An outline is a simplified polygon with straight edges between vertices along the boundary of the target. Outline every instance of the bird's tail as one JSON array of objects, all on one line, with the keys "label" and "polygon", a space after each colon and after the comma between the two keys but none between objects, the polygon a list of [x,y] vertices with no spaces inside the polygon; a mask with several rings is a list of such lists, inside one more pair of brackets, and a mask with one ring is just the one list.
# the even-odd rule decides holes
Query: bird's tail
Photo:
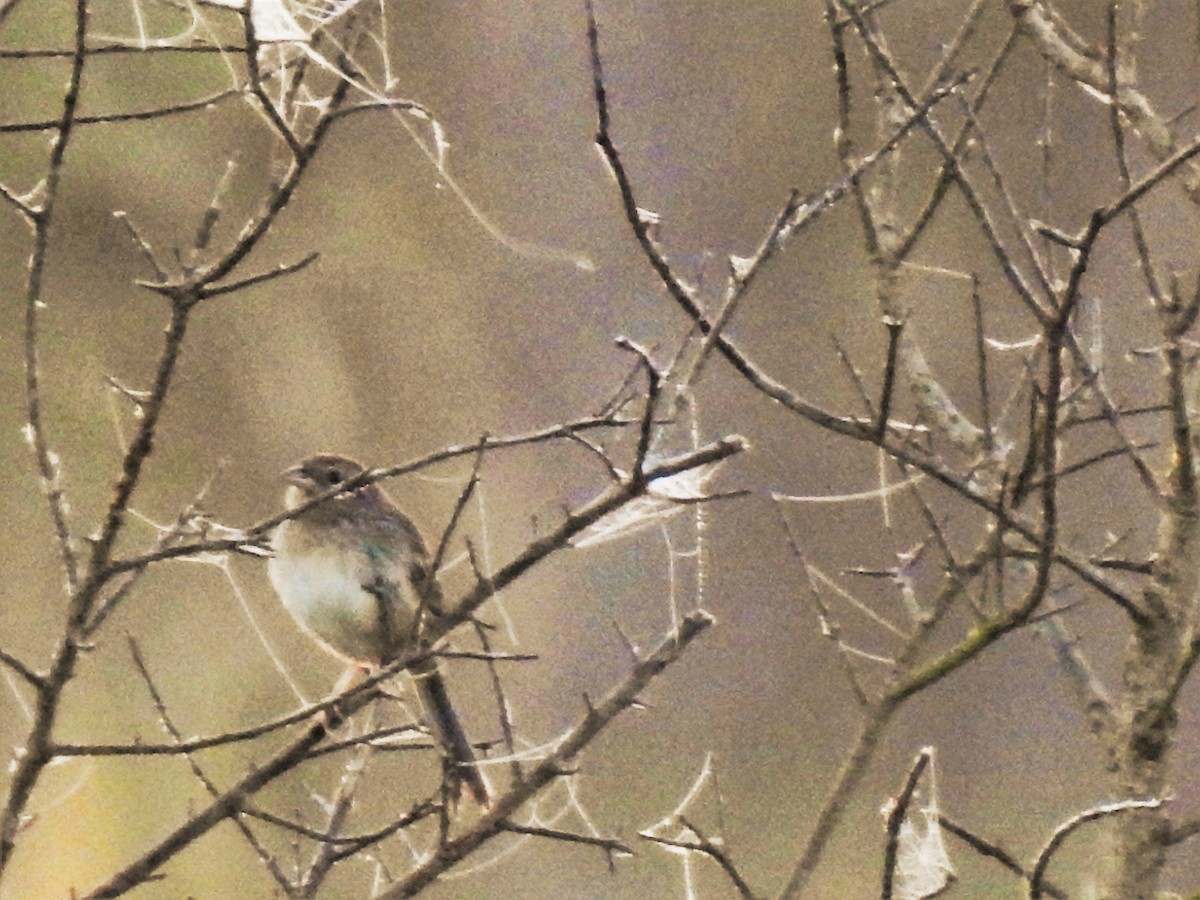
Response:
[{"label": "bird's tail", "polygon": [[429,723],[453,764],[458,778],[464,783],[477,802],[484,807],[489,806],[489,787],[476,761],[475,755],[451,703],[444,679],[436,667],[432,666],[428,669],[413,672],[419,695]]}]

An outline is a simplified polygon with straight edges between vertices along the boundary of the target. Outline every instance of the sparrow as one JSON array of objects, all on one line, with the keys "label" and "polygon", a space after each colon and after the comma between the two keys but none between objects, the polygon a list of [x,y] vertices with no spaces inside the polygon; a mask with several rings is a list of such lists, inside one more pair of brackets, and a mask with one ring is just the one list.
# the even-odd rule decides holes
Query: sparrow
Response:
[{"label": "sparrow", "polygon": [[[272,533],[268,577],[286,609],[314,642],[354,667],[348,672],[377,670],[417,646],[420,616],[437,617],[443,603],[425,544],[417,528],[378,484],[372,483],[349,489],[280,523]],[[412,674],[429,724],[460,778],[480,806],[488,806],[489,789],[451,702],[435,659],[413,667]],[[317,454],[283,471],[286,509],[293,510],[366,471],[361,464],[343,455]]]}]

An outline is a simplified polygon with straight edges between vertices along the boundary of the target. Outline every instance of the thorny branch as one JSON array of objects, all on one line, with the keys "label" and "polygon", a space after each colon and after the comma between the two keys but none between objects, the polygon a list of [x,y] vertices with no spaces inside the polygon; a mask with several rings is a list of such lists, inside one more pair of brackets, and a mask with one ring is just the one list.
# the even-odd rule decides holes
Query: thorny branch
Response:
[{"label": "thorny branch", "polygon": [[651,680],[677,659],[693,640],[709,628],[715,622],[706,612],[694,612],[683,618],[676,632],[669,635],[645,657],[639,660],[627,677],[596,703],[590,704],[583,719],[560,739],[553,750],[535,766],[526,772],[524,780],[498,799],[485,817],[465,833],[442,846],[436,855],[379,895],[379,900],[395,900],[413,896],[477,848],[504,830],[501,824],[544,787],[567,772],[567,766],[603,729],[618,714],[634,705]]},{"label": "thorny branch", "polygon": [[[148,669],[137,642],[130,635],[128,643],[135,666],[146,687],[162,725],[177,743],[182,743],[182,736],[169,713],[164,700]],[[234,822],[261,862],[279,885],[286,890],[289,884],[287,877],[280,868],[273,855],[268,852],[241,817],[235,815]],[[188,753],[184,755],[189,767],[195,777],[212,797],[220,796],[220,792],[216,785],[201,767],[192,754]]]},{"label": "thorny branch", "polygon": [[[33,229],[33,247],[26,284],[24,350],[26,407],[28,418],[26,435],[32,447],[64,571],[67,592],[76,611],[79,606],[80,587],[77,555],[67,516],[67,502],[63,493],[59,461],[50,447],[42,412],[39,348],[39,312],[43,304],[42,294],[49,235],[83,78],[88,17],[87,0],[77,0],[75,7],[75,44],[70,75],[62,103],[61,119],[52,143],[46,170],[44,193],[40,205],[25,207]],[[35,721],[12,776],[0,823],[0,875],[10,861],[23,820],[25,807],[43,767],[49,762],[46,751],[58,707],[58,692],[70,676],[76,652],[72,624],[80,618],[74,614],[48,673],[31,682],[38,686]],[[21,667],[16,670],[23,674],[31,670]]]},{"label": "thorny branch", "polygon": [[145,464],[153,449],[158,423],[168,397],[192,313],[210,285],[233,270],[257,244],[293,194],[307,163],[323,140],[328,129],[331,114],[347,97],[348,83],[340,82],[307,142],[280,183],[274,187],[262,213],[250,223],[228,251],[212,265],[172,282],[155,285],[170,303],[170,317],[152,386],[145,400],[135,436],[124,453],[120,473],[101,523],[89,540],[89,550],[81,569],[69,530],[57,459],[49,448],[41,412],[38,360],[38,317],[49,228],[75,114],[85,62],[88,13],[86,0],[78,0],[75,7],[75,47],[60,125],[53,141],[41,205],[26,208],[34,230],[34,248],[27,287],[25,349],[28,434],[37,458],[66,575],[68,606],[63,633],[38,695],[34,720],[15,764],[0,824],[0,873],[10,861],[29,799],[45,767],[52,761],[53,730],[64,690],[73,678],[89,620],[100,599],[101,588],[117,573],[110,567],[112,553]]},{"label": "thorny branch", "polygon": [[[626,217],[645,255],[671,297],[680,305],[704,335],[713,327],[693,297],[693,291],[677,276],[651,236],[649,226],[637,201],[620,155],[609,134],[609,112],[598,47],[598,33],[593,16],[589,15],[589,43],[592,53],[592,68],[599,125],[597,141],[616,179]],[[875,442],[875,423],[869,420],[835,415],[804,399],[765,371],[725,334],[719,334],[715,347],[735,369],[756,389],[819,428],[860,441]],[[905,465],[916,468],[996,518],[1001,526],[1017,533],[1034,545],[1040,545],[1042,537],[1038,529],[1020,519],[970,477],[964,477],[946,467],[942,461],[925,454],[906,440],[888,432],[878,444],[891,456]],[[1117,604],[1136,622],[1143,615],[1135,603],[1117,588],[1105,581],[1083,556],[1063,547],[1053,549],[1058,563]],[[922,114],[912,117],[912,125],[924,121]]]},{"label": "thorny branch", "polygon": [[662,845],[703,854],[714,860],[731,881],[739,896],[746,900],[752,900],[756,897],[749,884],[733,862],[721,841],[709,837],[696,825],[681,814],[678,822],[695,837],[691,839],[671,839],[643,832],[641,836],[645,839]]},{"label": "thorny branch", "polygon": [[[1088,380],[1097,380],[1081,351],[1071,326],[1095,247],[1103,229],[1200,151],[1200,147],[1185,147],[1136,183],[1128,178],[1120,197],[1095,209],[1078,236],[1071,240],[1072,258],[1068,276],[1058,283],[1047,274],[985,145],[983,156],[1034,263],[1037,288],[1027,281],[1000,238],[998,227],[961,163],[962,137],[978,125],[972,114],[957,140],[949,143],[917,98],[911,93],[863,6],[842,1],[839,5],[891,87],[915,116],[909,121],[925,131],[943,157],[942,184],[956,183],[1012,287],[1041,326],[1040,360],[1044,368],[1035,390],[1041,398],[1036,430],[1031,432],[1029,486],[1041,498],[1034,521],[1018,518],[1001,496],[988,495],[905,441],[893,440],[886,411],[872,423],[835,416],[798,397],[747,358],[701,310],[694,291],[674,270],[655,238],[657,217],[643,210],[612,138],[608,94],[598,48],[598,31],[592,6],[587,4],[589,43],[598,126],[597,143],[614,177],[628,222],[644,255],[667,291],[706,338],[753,386],[822,429],[861,441],[876,443],[904,467],[918,469],[985,511],[994,520],[997,533],[1014,532],[1028,542],[1035,565],[1032,579],[1023,596],[981,625],[953,650],[914,670],[899,664],[897,681],[870,708],[860,736],[835,784],[813,836],[784,895],[797,897],[820,853],[831,821],[871,755],[882,729],[903,700],[953,672],[997,639],[1031,621],[1049,592],[1054,568],[1063,565],[1118,604],[1135,626],[1146,627],[1151,614],[1126,594],[1097,580],[1080,558],[1065,549],[1060,534],[1059,479],[1079,467],[1059,468],[1058,456],[1063,409],[1074,389],[1070,364],[1078,364]],[[1125,444],[1119,454],[1130,456],[1151,491],[1158,486],[1138,453],[1144,448],[1130,441],[1120,427],[1114,406],[1101,388],[1097,390],[1107,417]],[[784,225],[801,206],[794,193],[764,246],[789,233]],[[748,283],[756,262],[737,259],[730,281],[736,290]],[[883,395],[885,411],[895,371],[893,335]],[[981,335],[977,335],[981,388],[986,406],[988,386]],[[728,298],[720,306],[720,321],[726,321],[733,307]],[[856,176],[844,184],[862,199]],[[974,279],[977,326],[981,331],[977,283]],[[915,641],[900,658],[915,661]],[[995,558],[985,554],[977,557],[981,569]],[[914,229],[904,246],[910,247],[920,229]],[[935,200],[921,221],[926,221],[942,195]],[[1085,461],[1088,465],[1107,457],[1103,453]],[[838,97],[848,94],[843,81]]]},{"label": "thorny branch", "polygon": [[[71,69],[58,118],[0,124],[0,133],[51,132],[44,183],[27,194],[3,186],[2,196],[34,235],[25,298],[25,402],[32,448],[69,597],[64,634],[45,671],[0,648],[0,663],[33,692],[34,722],[15,762],[0,835],[0,871],[8,863],[41,772],[56,757],[184,754],[213,797],[210,803],[90,895],[115,896],[149,880],[162,865],[221,821],[251,816],[321,845],[306,875],[295,884],[271,869],[283,890],[313,890],[333,864],[427,817],[440,816],[443,831],[438,851],[387,889],[385,896],[410,896],[499,834],[516,833],[628,852],[624,843],[512,822],[512,815],[542,787],[567,772],[566,764],[712,621],[694,613],[647,658],[632,651],[632,674],[530,768],[520,762],[496,662],[529,656],[492,652],[482,629],[483,654],[457,653],[489,662],[514,785],[481,820],[454,836],[445,806],[426,800],[374,833],[339,836],[353,787],[338,795],[327,827],[311,828],[250,805],[256,792],[307,759],[354,748],[365,757],[387,730],[330,742],[321,713],[349,714],[376,700],[385,678],[432,655],[455,655],[439,646],[411,655],[349,691],[254,728],[186,741],[174,727],[135,647],[135,659],[173,741],[161,744],[67,744],[55,738],[56,713],[85,644],[142,574],[159,561],[261,549],[269,532],[286,518],[358,486],[474,453],[477,462],[435,556],[439,560],[474,487],[484,451],[563,439],[584,445],[604,462],[613,482],[494,572],[486,572],[467,541],[476,582],[428,636],[434,642],[473,618],[484,603],[659,479],[739,453],[746,442],[732,436],[662,462],[650,450],[666,411],[659,395],[698,384],[710,357],[720,357],[752,388],[825,434],[878,448],[881,483],[888,466],[926,485],[907,484],[906,495],[918,506],[942,580],[924,597],[897,573],[893,583],[912,592],[911,621],[889,635],[886,676],[872,681],[854,668],[835,613],[818,597],[818,614],[838,649],[861,715],[858,731],[790,874],[785,898],[803,892],[889,724],[907,700],[958,671],[1008,634],[1033,623],[1047,636],[1114,768],[1121,765],[1122,721],[1142,713],[1169,724],[1200,653],[1193,619],[1194,569],[1181,564],[1195,542],[1196,484],[1193,413],[1187,399],[1196,350],[1186,337],[1200,310],[1200,293],[1184,302],[1154,253],[1153,233],[1138,207],[1158,186],[1180,174],[1193,200],[1200,196],[1200,141],[1181,141],[1136,80],[1135,37],[1118,25],[1117,3],[1108,2],[1105,41],[1094,47],[1070,28],[1052,3],[1008,0],[1012,29],[982,71],[954,74],[989,5],[974,0],[925,79],[910,81],[878,23],[891,4],[827,0],[826,11],[834,47],[841,175],[813,194],[790,190],[750,256],[732,255],[716,302],[707,309],[659,240],[658,215],[641,206],[614,136],[592,0],[585,0],[597,145],[616,182],[623,215],[651,269],[698,339],[661,372],[641,345],[623,340],[649,379],[641,416],[624,420],[614,411],[545,429],[448,448],[390,468],[369,471],[298,510],[275,515],[235,532],[184,519],[152,549],[118,557],[116,547],[152,450],[194,310],[204,301],[306,269],[316,253],[249,275],[237,273],[284,211],[333,121],[365,109],[428,110],[413,101],[375,97],[349,103],[353,64],[347,51],[337,62],[345,77],[304,128],[305,56],[277,97],[249,5],[239,12],[244,41],[136,45],[88,38],[87,3],[77,0],[73,48],[0,49],[0,59],[69,59]],[[135,397],[141,416],[100,525],[85,543],[72,529],[61,471],[45,420],[38,343],[46,258],[68,147],[78,127],[153,120],[196,111],[235,97],[252,98],[288,156],[258,211],[224,251],[206,256],[213,221],[205,220],[180,275],[129,225],[154,275],[142,284],[168,301],[170,316],[152,385]],[[857,204],[870,261],[892,278],[928,232],[951,190],[957,190],[1035,337],[1008,405],[995,404],[994,352],[984,332],[982,274],[956,273],[970,278],[982,455],[963,464],[935,445],[947,430],[923,409],[914,424],[902,421],[909,320],[886,311],[887,343],[879,393],[851,366],[867,415],[847,416],[810,401],[756,361],[729,335],[762,268],[813,221],[849,197]],[[1052,65],[1105,102],[1119,180],[1116,195],[1096,205],[1076,230],[1033,223],[1021,209],[982,119],[984,101],[1019,41],[1031,42]],[[1135,441],[1124,424],[1136,407],[1116,404],[1081,339],[1077,312],[1089,301],[1098,249],[1120,219],[1128,221],[1141,280],[1160,318],[1163,401],[1140,408],[1163,414],[1170,440]],[[184,103],[103,115],[77,114],[85,64],[96,57],[132,53],[233,53],[244,63],[245,84]],[[1134,558],[1079,548],[1062,499],[1065,478],[1116,456],[1129,459],[1160,516],[1159,553]],[[1100,681],[1061,615],[1087,598],[1058,599],[1057,575],[1111,600],[1142,645],[1177,636],[1153,709],[1127,708]],[[206,778],[190,754],[303,724],[303,733],[224,792]],[[1083,823],[1128,810],[1157,810],[1160,801],[1135,799],[1088,810],[1059,827],[1029,872],[1002,850],[944,821],[945,827],[1029,882],[1030,896],[1062,895],[1045,883],[1045,872],[1062,841]],[[856,34],[877,82],[877,148],[859,159],[852,152],[849,42]],[[907,227],[896,209],[902,154],[921,131],[939,154],[932,184]],[[1090,398],[1119,445],[1061,462],[1069,430],[1090,420],[1082,407]],[[932,496],[935,489],[964,503],[987,528],[965,555]],[[633,426],[636,431],[635,463],[627,475],[584,432]],[[890,894],[899,825],[928,756],[921,756],[893,809],[884,864],[884,896]],[[751,891],[721,845],[686,822],[696,841],[665,842],[712,857],[744,897]],[[1133,139],[1144,139],[1160,164],[1136,178]],[[972,627],[963,637],[937,630],[966,601]],[[1161,444],[1171,453],[1166,477],[1156,474],[1142,452]],[[1163,847],[1200,833],[1191,820],[1166,827]],[[1024,428],[1026,458],[1006,457],[1010,428]],[[938,105],[952,94],[962,103],[957,131],[942,125],[956,114]],[[1020,591],[1005,587],[1009,564],[1026,573]],[[21,0],[0,0],[2,25]],[[791,549],[811,574],[790,524]],[[991,184],[975,183],[975,165],[982,165]],[[1011,408],[1031,411],[1013,426]]]},{"label": "thorny branch", "polygon": [[200,538],[156,549],[134,557],[111,560],[107,572],[108,580],[125,572],[141,570],[156,562],[211,553],[229,552],[258,546],[277,525],[347,490],[378,481],[416,472],[443,462],[483,452],[520,447],[573,437],[587,431],[627,427],[632,421],[611,415],[596,417],[587,417],[526,432],[507,436],[486,436],[476,443],[452,445],[438,450],[410,462],[366,472],[359,476],[294,510],[280,512],[240,530],[236,536],[225,538]]},{"label": "thorny branch", "polygon": [[[638,495],[654,480],[728,457],[744,448],[740,439],[730,438],[651,466],[643,472],[644,480],[616,484],[597,498],[568,513],[563,524],[549,534],[534,541],[486,581],[469,591],[450,612],[427,629],[427,639],[432,643],[469,620],[483,603],[551,554],[567,546],[571,538]],[[161,865],[226,818],[240,813],[251,796],[310,756],[327,737],[325,724],[310,725],[303,736],[244,776],[242,780],[97,889],[89,897],[115,897],[149,878]],[[638,692],[698,635],[712,624],[712,618],[697,612],[683,621],[678,632],[670,637],[636,667],[628,680],[596,708],[597,712],[562,740],[551,756],[525,775],[507,796],[500,798],[485,821],[491,829],[560,772],[562,764],[579,752],[611,718],[636,700]],[[346,717],[370,702],[378,685],[399,671],[417,665],[431,654],[427,650],[404,655],[390,666],[338,696],[326,700],[305,711],[306,718],[317,711],[336,707]],[[455,844],[459,857],[437,855],[443,867],[457,861],[496,832],[479,833],[477,829]],[[442,869],[430,863],[412,875],[420,884],[435,877]],[[360,479],[377,479],[382,473],[368,471]],[[356,478],[340,485],[342,490],[354,489]],[[516,798],[506,805],[506,798]]]},{"label": "thorny branch", "polygon": [[[943,815],[939,815],[938,822],[941,827],[961,840],[982,856],[996,860],[1002,866],[1026,882],[1030,877],[1029,873],[1014,856],[1002,847],[977,835],[960,824]],[[1043,879],[1043,893],[1060,900],[1067,900],[1068,894],[1064,891]]]}]

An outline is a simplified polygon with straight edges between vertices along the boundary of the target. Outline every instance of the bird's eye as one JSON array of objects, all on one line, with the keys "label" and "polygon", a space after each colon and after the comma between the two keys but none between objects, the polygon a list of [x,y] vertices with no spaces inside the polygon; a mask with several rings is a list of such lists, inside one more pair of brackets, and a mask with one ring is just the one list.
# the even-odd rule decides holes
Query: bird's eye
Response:
[{"label": "bird's eye", "polygon": [[329,469],[326,474],[326,480],[329,485],[337,485],[343,480],[339,472],[335,469]]}]

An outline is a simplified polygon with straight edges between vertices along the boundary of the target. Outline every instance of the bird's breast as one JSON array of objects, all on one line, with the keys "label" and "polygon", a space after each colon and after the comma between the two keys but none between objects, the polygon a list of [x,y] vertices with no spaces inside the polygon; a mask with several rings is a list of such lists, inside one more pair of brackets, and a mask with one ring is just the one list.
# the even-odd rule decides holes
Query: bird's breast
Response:
[{"label": "bird's breast", "polygon": [[377,663],[387,656],[389,648],[384,645],[389,630],[385,625],[385,617],[393,613],[383,608],[381,598],[364,589],[360,561],[340,547],[312,547],[300,554],[278,551],[268,564],[269,577],[283,604],[304,630],[333,653],[355,662]]}]

